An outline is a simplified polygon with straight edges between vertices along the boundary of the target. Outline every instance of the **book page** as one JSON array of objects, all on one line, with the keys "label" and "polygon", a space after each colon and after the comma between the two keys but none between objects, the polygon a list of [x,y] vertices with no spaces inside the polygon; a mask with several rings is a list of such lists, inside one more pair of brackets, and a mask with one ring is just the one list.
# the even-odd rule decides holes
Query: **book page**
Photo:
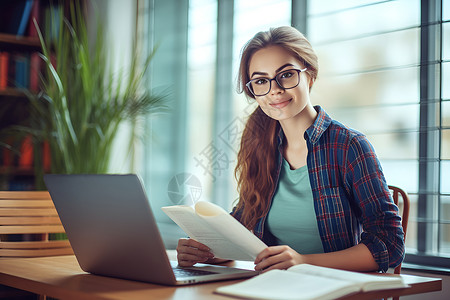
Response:
[{"label": "book page", "polygon": [[195,207],[196,212],[200,216],[212,227],[223,236],[227,237],[229,241],[250,255],[250,259],[254,260],[259,253],[267,247],[263,242],[226,211],[214,204],[207,202],[198,202]]},{"label": "book page", "polygon": [[189,206],[184,206],[180,205],[178,206],[174,206],[162,207],[162,209],[182,230],[190,237],[197,240],[201,237],[208,238],[214,238],[216,234],[214,230],[211,230],[207,223],[200,219],[196,214],[193,208]]},{"label": "book page", "polygon": [[[259,252],[267,246],[236,220],[222,209],[216,205],[209,203],[201,209],[208,217],[203,218],[196,214],[192,208],[188,206],[175,206],[163,207],[162,210],[190,237],[208,246],[216,257],[225,259],[240,260],[254,260]],[[235,236],[240,237],[236,240]],[[233,241],[229,240],[232,236]]]},{"label": "book page", "polygon": [[408,285],[404,283],[400,276],[384,276],[373,274],[368,274],[359,272],[355,272],[329,268],[306,264],[301,264],[292,267],[288,269],[288,271],[301,273],[306,274],[337,279],[344,279],[360,286],[363,291],[368,291],[382,289],[390,289],[407,287]]},{"label": "book page", "polygon": [[359,287],[354,285],[350,282],[324,277],[318,277],[311,275],[279,270],[272,270],[239,283],[220,287],[216,289],[217,293],[254,299],[264,299],[291,300],[298,299],[309,300],[318,299],[323,300],[337,298],[360,291]]}]

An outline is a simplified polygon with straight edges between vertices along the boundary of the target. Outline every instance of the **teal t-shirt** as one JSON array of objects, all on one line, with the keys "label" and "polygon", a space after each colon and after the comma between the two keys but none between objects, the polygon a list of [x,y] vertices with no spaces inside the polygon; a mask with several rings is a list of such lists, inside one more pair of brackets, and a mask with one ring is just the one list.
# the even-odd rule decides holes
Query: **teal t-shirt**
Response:
[{"label": "teal t-shirt", "polygon": [[313,196],[309,179],[308,170],[306,165],[298,169],[291,170],[288,162],[283,158],[283,164],[280,175],[278,187],[275,193],[270,211],[269,211],[267,223],[268,228],[275,237],[279,245],[287,245],[299,253],[302,254],[323,253],[323,248],[317,225],[316,216],[313,204]]}]

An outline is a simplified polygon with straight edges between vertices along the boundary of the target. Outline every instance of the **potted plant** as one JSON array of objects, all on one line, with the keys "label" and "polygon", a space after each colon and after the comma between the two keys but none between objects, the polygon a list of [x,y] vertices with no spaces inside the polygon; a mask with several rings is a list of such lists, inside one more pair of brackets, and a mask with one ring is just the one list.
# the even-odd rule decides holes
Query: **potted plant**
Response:
[{"label": "potted plant", "polygon": [[[31,132],[37,143],[48,142],[50,148],[52,173],[107,173],[111,157],[112,147],[120,125],[126,122],[132,122],[129,146],[131,152],[137,135],[136,125],[139,119],[151,113],[166,111],[165,96],[153,95],[143,87],[144,75],[151,61],[154,51],[144,60],[140,60],[138,55],[133,55],[129,68],[115,73],[114,62],[108,59],[108,46],[105,41],[105,32],[101,23],[97,21],[97,27],[93,40],[88,33],[88,27],[81,7],[78,1],[70,1],[68,7],[68,16],[64,17],[62,5],[50,19],[60,21],[51,23],[44,36],[37,25],[39,38],[42,46],[42,56],[46,71],[42,77],[42,92],[37,95],[29,95],[32,106]],[[42,166],[37,165],[36,171],[43,170]]]}]

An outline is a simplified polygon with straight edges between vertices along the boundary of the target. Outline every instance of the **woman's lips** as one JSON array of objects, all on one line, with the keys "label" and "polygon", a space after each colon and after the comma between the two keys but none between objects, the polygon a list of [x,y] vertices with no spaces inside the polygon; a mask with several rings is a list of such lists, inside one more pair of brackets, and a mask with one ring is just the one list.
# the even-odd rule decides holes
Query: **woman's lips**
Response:
[{"label": "woman's lips", "polygon": [[288,105],[292,99],[290,99],[288,100],[279,102],[271,103],[270,102],[270,106],[272,106],[272,107],[280,109]]}]

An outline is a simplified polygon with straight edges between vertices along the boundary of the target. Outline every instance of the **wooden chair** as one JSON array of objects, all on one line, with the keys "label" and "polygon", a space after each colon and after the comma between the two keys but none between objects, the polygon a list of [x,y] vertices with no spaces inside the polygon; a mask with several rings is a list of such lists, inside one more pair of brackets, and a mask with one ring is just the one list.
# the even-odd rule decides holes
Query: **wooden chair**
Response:
[{"label": "wooden chair", "polygon": [[[400,188],[395,186],[389,185],[388,187],[392,194],[394,202],[399,208],[399,213],[402,218],[402,219],[401,223],[403,228],[404,233],[404,237],[406,240],[406,235],[409,216],[410,204],[410,200],[408,195],[405,191]],[[394,274],[400,274],[401,272],[401,264],[394,269]],[[393,300],[399,300],[399,297],[393,297]]]},{"label": "wooden chair", "polygon": [[47,191],[0,191],[0,257],[37,257],[46,256],[69,255],[74,254],[68,240],[49,240],[49,234],[65,232],[50,196]]},{"label": "wooden chair", "polygon": [[[388,186],[392,194],[394,202],[398,207],[399,205],[399,213],[402,218],[402,219],[401,223],[403,228],[404,234],[404,238],[406,238],[406,235],[409,216],[410,202],[410,200],[408,194],[403,190],[401,188],[394,186],[390,185]],[[394,269],[394,274],[400,274],[401,270],[401,264]],[[399,202],[400,198],[403,201]]]}]

